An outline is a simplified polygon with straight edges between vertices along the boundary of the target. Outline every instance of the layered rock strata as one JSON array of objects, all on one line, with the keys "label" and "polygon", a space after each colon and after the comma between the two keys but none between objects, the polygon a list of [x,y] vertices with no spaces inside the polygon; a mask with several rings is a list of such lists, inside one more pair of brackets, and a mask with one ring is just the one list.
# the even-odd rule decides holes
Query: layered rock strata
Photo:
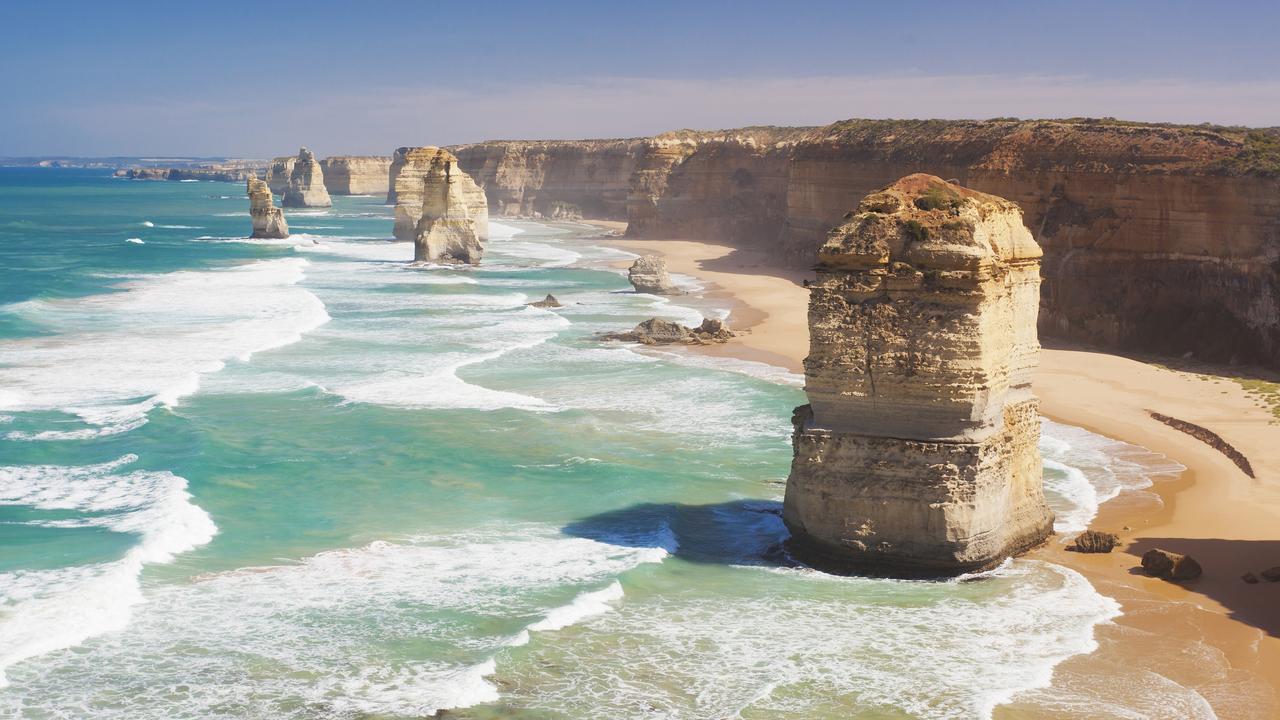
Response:
[{"label": "layered rock strata", "polygon": [[247,192],[250,202],[250,213],[252,224],[252,238],[285,238],[289,237],[288,227],[282,209],[274,205],[272,194],[267,183],[260,179],[253,177],[247,180]]},{"label": "layered rock strata", "polygon": [[304,147],[300,150],[289,176],[289,180],[283,194],[282,203],[283,207],[329,207],[333,204],[325,186],[324,175],[320,165],[311,151]]},{"label": "layered rock strata", "polygon": [[515,214],[546,213],[554,201],[574,203],[589,218],[628,219],[631,236],[697,239],[768,252],[779,265],[808,268],[829,229],[864,195],[907,174],[924,171],[1017,202],[1044,249],[1040,327],[1042,334],[1109,348],[1180,355],[1189,352],[1202,360],[1280,365],[1280,130],[1150,125],[1109,120],[994,120],[984,121],[844,121],[820,128],[754,128],[709,132],[681,132],[628,140],[483,143],[458,147],[459,163],[489,191],[495,212]]},{"label": "layered rock strata", "polygon": [[297,160],[297,156],[283,156],[274,158],[269,163],[266,173],[266,181],[272,193],[276,195],[283,195],[288,186],[291,175]]},{"label": "layered rock strata", "polygon": [[805,363],[808,405],[796,410],[793,459],[782,513],[797,557],[827,569],[907,576],[951,575],[988,568],[1041,542],[1052,533],[1053,516],[1044,501],[1039,451],[1038,401],[1029,388],[1039,351],[1036,329],[1041,252],[1013,202],[947,183],[933,176],[916,173],[866,197],[829,235],[818,255],[817,281],[811,285],[809,316],[811,348]]},{"label": "layered rock strata", "polygon": [[628,279],[637,293],[662,294],[676,294],[680,292],[671,279],[667,269],[665,261],[661,256],[653,255],[647,255],[639,258],[631,265],[628,271]]},{"label": "layered rock strata", "polygon": [[320,161],[326,189],[332,194],[343,195],[380,195],[389,192],[390,185],[389,174],[392,159],[388,157],[372,156],[332,156]]},{"label": "layered rock strata", "polygon": [[395,222],[393,233],[398,240],[417,240],[419,223],[425,216],[426,209],[425,196],[429,192],[439,195],[443,187],[442,182],[449,187],[446,195],[454,203],[450,210],[455,215],[463,214],[472,221],[476,237],[481,241],[489,238],[489,212],[486,194],[467,173],[460,168],[456,157],[447,150],[432,146],[418,147],[403,147],[396,150],[391,163],[391,188],[387,201],[395,204]]}]

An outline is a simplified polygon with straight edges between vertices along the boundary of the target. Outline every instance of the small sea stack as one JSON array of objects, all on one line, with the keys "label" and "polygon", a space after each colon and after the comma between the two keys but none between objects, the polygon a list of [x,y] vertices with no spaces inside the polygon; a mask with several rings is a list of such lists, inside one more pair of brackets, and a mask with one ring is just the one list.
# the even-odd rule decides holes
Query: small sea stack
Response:
[{"label": "small sea stack", "polygon": [[1053,515],[1043,499],[1038,400],[1031,392],[1031,374],[1038,362],[1039,249],[1014,203],[918,173],[871,194],[830,233],[820,252],[809,303],[810,353],[805,361],[807,404],[794,414],[794,454],[782,515],[792,535],[790,549],[801,561],[832,571],[909,577],[948,576],[986,569],[1041,543],[1052,533]]},{"label": "small sea stack", "polygon": [[471,177],[458,166],[457,158],[447,150],[432,146],[398,148],[394,153],[389,170],[391,186],[387,201],[395,206],[395,222],[393,233],[397,240],[417,240],[417,228],[424,215],[425,204],[424,197],[429,188],[437,193],[446,185],[453,204],[451,210],[454,214],[465,213],[474,223],[476,237],[481,241],[489,238],[489,221],[488,204],[485,192]]},{"label": "small sea stack", "polygon": [[672,281],[668,272],[665,261],[660,255],[647,255],[639,258],[632,264],[628,271],[628,278],[636,292],[643,293],[664,295],[681,294],[679,290]]},{"label": "small sea stack", "polygon": [[252,238],[289,238],[289,230],[282,209],[274,205],[272,192],[266,182],[255,177],[250,177],[247,182],[247,191],[250,202],[250,212],[252,224]]},{"label": "small sea stack", "polygon": [[330,207],[332,202],[324,183],[323,170],[311,151],[303,146],[299,152],[289,176],[289,180],[282,199],[282,207]]}]

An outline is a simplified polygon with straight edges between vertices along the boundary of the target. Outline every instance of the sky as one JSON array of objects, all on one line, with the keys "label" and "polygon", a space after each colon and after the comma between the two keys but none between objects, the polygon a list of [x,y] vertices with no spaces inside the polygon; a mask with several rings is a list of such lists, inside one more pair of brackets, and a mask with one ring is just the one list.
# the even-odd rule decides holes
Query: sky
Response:
[{"label": "sky", "polygon": [[486,139],[628,137],[684,128],[710,129],[760,125],[821,125],[844,118],[1116,117],[1129,120],[1280,126],[1280,2],[1083,1],[959,2],[804,2],[799,0],[556,2],[262,0],[202,2],[0,0],[0,155],[179,155],[270,157],[307,145],[319,154],[388,154],[397,146],[472,142]]}]

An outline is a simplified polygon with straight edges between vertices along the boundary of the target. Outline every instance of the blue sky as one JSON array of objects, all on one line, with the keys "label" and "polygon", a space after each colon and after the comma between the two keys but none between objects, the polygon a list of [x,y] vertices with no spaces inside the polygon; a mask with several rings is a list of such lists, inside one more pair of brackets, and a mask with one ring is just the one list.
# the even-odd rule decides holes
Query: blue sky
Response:
[{"label": "blue sky", "polygon": [[238,2],[46,2],[0,2],[0,154],[189,154],[270,156],[307,144],[319,153],[387,153],[397,145],[454,143],[494,138],[632,136],[685,127],[711,128],[761,124],[821,124],[848,117],[1018,117],[1111,116],[1142,120],[1280,126],[1280,3],[1248,2],[851,2],[431,2]]}]

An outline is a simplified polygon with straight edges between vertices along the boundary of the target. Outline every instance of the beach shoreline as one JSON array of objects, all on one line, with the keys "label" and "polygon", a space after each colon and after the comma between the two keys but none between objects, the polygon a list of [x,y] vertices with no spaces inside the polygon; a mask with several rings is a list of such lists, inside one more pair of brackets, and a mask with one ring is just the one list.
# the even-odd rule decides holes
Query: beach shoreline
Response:
[{"label": "beach shoreline", "polygon": [[[1272,414],[1231,377],[1183,372],[1114,355],[1047,343],[1034,383],[1044,417],[1157,452],[1187,467],[1181,475],[1156,479],[1149,491],[1127,492],[1103,504],[1090,527],[1119,534],[1122,544],[1111,554],[1087,555],[1066,551],[1066,538],[1056,537],[1028,556],[1066,566],[1084,575],[1098,591],[1120,602],[1124,615],[1096,629],[1097,650],[1060,663],[1053,681],[1099,690],[1111,686],[1115,701],[1124,702],[1125,684],[1116,678],[1150,672],[1190,690],[1222,718],[1271,718],[1280,710],[1280,583],[1246,584],[1240,576],[1280,565],[1280,454],[1272,451],[1280,432]],[[694,277],[708,284],[704,296],[729,302],[729,325],[740,335],[726,344],[692,350],[768,363],[799,372],[808,349],[806,272],[775,269],[764,254],[716,244],[677,239],[656,240],[606,236],[597,241],[633,253],[663,255],[671,272]],[[1206,569],[1202,578],[1180,586],[1135,572],[1142,553],[1155,546],[1194,555]],[[1150,417],[1151,410],[1211,429],[1251,460],[1257,478],[1250,478],[1218,449]],[[996,717],[1071,717],[1038,707],[1033,697],[1001,706]],[[626,223],[597,220],[591,224],[620,234]]]}]

